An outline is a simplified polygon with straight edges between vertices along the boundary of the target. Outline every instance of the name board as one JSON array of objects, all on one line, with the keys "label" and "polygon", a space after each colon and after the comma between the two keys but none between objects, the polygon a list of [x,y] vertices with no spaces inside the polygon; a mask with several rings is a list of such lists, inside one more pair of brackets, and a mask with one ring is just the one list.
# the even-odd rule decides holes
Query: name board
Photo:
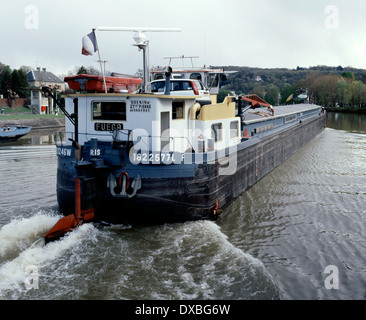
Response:
[{"label": "name board", "polygon": [[131,100],[130,103],[130,112],[151,112],[151,103],[150,101],[140,100]]},{"label": "name board", "polygon": [[94,130],[97,131],[110,131],[119,130],[123,130],[123,124],[121,123],[95,123],[94,126]]},{"label": "name board", "polygon": [[71,157],[72,151],[71,153],[71,149],[67,148],[69,149],[58,147],[57,148],[57,154],[58,156]]}]

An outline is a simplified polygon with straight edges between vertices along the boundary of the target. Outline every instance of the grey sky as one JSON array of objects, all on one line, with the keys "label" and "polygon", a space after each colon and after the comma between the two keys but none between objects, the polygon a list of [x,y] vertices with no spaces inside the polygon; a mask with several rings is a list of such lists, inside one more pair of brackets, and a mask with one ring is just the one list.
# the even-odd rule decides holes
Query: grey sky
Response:
[{"label": "grey sky", "polygon": [[[18,0],[16,1],[1,1],[0,38],[0,62],[18,68],[23,65],[44,67],[57,74],[65,74],[76,66],[81,65],[99,67],[97,54],[88,57],[81,55],[81,39],[95,27],[102,26],[179,28],[183,31],[179,33],[147,33],[150,43],[150,65],[164,65],[168,62],[162,57],[173,56],[200,56],[195,61],[196,66],[209,65],[233,65],[238,66],[295,68],[299,66],[306,67],[318,65],[347,66],[366,68],[366,2],[361,0],[309,0],[305,1],[283,0],[186,0],[182,1],[162,0],[64,0],[56,3],[46,0]],[[111,71],[134,74],[142,65],[142,54],[133,45],[133,33],[125,32],[97,32],[101,58],[108,61],[106,68]]]}]

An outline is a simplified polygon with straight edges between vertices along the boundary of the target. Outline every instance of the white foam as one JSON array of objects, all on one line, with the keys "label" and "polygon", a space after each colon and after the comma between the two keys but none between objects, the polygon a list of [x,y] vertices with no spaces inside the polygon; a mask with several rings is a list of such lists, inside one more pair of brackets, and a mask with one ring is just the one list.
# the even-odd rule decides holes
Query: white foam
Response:
[{"label": "white foam", "polygon": [[45,246],[43,246],[36,244],[21,252],[18,257],[4,264],[0,268],[0,297],[4,295],[4,291],[9,290],[26,290],[25,284],[26,276],[25,269],[30,266],[36,266],[41,274],[41,267],[49,262],[53,261],[75,246],[75,244],[80,242],[80,239],[89,234],[94,227],[90,224],[86,224],[76,229],[58,241],[49,243]]},{"label": "white foam", "polygon": [[173,278],[174,287],[168,282],[164,282],[165,290],[151,294],[155,298],[202,299],[239,299],[251,297],[251,295],[256,298],[264,296],[263,292],[267,290],[274,291],[276,286],[272,278],[261,261],[232,244],[216,223],[211,221],[186,222],[180,226],[166,226],[162,236],[167,246],[163,252],[154,251],[150,253],[158,257],[161,264],[165,265],[164,270],[158,270],[167,275],[165,279]]},{"label": "white foam", "polygon": [[190,228],[189,233],[184,232],[183,237],[191,237],[192,241],[197,241],[195,235],[199,234],[201,238],[200,240],[201,246],[209,245],[212,246],[216,246],[216,253],[220,258],[220,256],[224,257],[230,254],[235,257],[245,260],[249,264],[255,267],[260,268],[264,268],[263,263],[258,259],[236,247],[229,241],[227,236],[222,232],[220,227],[214,222],[210,221],[201,221],[190,224]]},{"label": "white foam", "polygon": [[11,221],[10,223],[2,227],[0,231],[0,241],[1,245],[0,250],[0,258],[10,253],[25,249],[28,246],[42,235],[52,228],[59,219],[60,218],[56,216],[52,216],[44,214],[39,214],[29,218],[25,218]]}]

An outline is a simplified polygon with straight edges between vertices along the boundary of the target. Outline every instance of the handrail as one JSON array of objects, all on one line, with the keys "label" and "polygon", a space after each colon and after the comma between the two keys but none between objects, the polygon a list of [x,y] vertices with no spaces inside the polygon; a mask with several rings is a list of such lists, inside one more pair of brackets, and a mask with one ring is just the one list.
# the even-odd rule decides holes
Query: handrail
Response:
[{"label": "handrail", "polygon": [[141,135],[138,137],[143,138],[169,138],[169,140],[173,140],[173,149],[175,149],[175,139],[185,139],[190,147],[192,148],[192,151],[194,149],[191,143],[188,139],[187,137],[171,137],[155,136],[150,136],[152,135],[145,136]]},{"label": "handrail", "polygon": [[[172,140],[173,142],[173,149],[175,149],[175,144],[177,139],[182,139],[186,141],[188,145],[192,148],[192,151],[194,149],[192,144],[187,137],[182,136],[178,137],[165,137],[161,136],[143,135],[139,135],[140,139],[141,142],[141,140],[148,146],[142,138],[169,138],[169,142],[170,144]],[[113,136],[114,141],[130,141],[130,135],[132,131],[130,130],[125,129],[123,130],[114,130],[113,133],[112,138]],[[100,133],[93,133],[79,132],[79,135],[81,135],[85,136],[88,141],[89,141],[88,137],[104,136],[104,137],[108,136],[108,135]],[[115,133],[116,131],[128,136],[128,140],[117,140],[116,134]],[[64,132],[65,136],[69,133],[73,139],[74,134],[75,133],[71,131],[69,132]],[[129,131],[127,132],[121,132],[123,131]]]}]

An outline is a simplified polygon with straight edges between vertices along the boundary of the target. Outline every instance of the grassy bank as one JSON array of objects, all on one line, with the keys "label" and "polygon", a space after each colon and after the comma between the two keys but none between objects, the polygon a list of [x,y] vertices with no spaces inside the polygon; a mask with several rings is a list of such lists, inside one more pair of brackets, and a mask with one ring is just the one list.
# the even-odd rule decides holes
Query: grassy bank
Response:
[{"label": "grassy bank", "polygon": [[28,108],[20,107],[15,107],[11,108],[7,107],[0,107],[0,113],[2,108],[5,112],[0,114],[0,128],[6,125],[23,125],[30,126],[35,129],[52,128],[63,127],[65,124],[65,117],[62,113],[57,115],[53,114],[39,115],[41,114],[32,114]]},{"label": "grassy bank", "polygon": [[[59,115],[51,114],[47,114],[43,115],[37,114],[32,114],[32,113],[29,108],[23,107],[12,107],[14,108],[6,107],[0,107],[0,121],[14,120],[18,120],[39,119],[63,119],[64,115],[61,113],[57,114]],[[2,113],[2,108],[4,111],[4,113]]]},{"label": "grassy bank", "polygon": [[51,115],[23,114],[12,113],[10,114],[0,114],[0,121],[13,120],[19,120],[38,119],[62,119],[66,117],[62,114],[56,115],[53,114]]}]

